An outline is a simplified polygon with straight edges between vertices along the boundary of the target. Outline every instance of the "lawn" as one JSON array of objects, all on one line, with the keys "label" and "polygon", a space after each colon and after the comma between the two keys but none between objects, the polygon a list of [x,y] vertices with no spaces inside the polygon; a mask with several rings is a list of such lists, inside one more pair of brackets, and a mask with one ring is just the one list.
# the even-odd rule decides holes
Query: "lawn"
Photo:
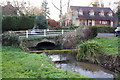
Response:
[{"label": "lawn", "polygon": [[109,54],[118,54],[119,53],[118,48],[118,47],[120,44],[120,39],[118,37],[110,38],[111,39],[101,37],[97,37],[95,38],[94,39],[94,40],[101,44],[102,48],[102,51]]},{"label": "lawn", "polygon": [[44,54],[32,54],[25,52],[20,49],[14,47],[8,46],[9,47],[3,46],[2,49],[2,76],[4,78],[86,78],[86,77],[81,75],[77,73],[73,73],[69,72],[59,69],[55,68],[49,60],[49,58]]}]

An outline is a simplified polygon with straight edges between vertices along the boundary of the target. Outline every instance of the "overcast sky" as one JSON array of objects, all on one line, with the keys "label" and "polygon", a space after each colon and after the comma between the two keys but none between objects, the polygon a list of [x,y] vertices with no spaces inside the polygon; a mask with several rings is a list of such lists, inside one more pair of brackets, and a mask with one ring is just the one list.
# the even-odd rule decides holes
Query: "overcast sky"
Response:
[{"label": "overcast sky", "polygon": [[[58,20],[59,11],[53,6],[51,2],[52,2],[52,0],[47,0],[48,4],[48,6],[50,9],[50,15],[51,13],[50,17],[54,19]],[[86,6],[90,4],[93,0],[71,0],[70,3],[70,5],[75,6]],[[41,6],[43,0],[17,0],[20,1],[26,1],[26,2],[28,1],[32,4],[30,5],[39,6],[37,7]],[[112,2],[115,1],[120,1],[120,0],[106,0],[102,0],[107,8],[107,6],[108,6],[110,1]],[[66,4],[68,0],[62,0],[63,2],[64,7],[63,8],[63,12],[65,13],[67,9],[66,10],[67,5]],[[59,7],[59,0],[53,0],[53,2],[55,5]],[[10,1],[10,2],[14,0],[0,0],[2,2]],[[111,3],[111,5],[112,5],[112,4]]]}]

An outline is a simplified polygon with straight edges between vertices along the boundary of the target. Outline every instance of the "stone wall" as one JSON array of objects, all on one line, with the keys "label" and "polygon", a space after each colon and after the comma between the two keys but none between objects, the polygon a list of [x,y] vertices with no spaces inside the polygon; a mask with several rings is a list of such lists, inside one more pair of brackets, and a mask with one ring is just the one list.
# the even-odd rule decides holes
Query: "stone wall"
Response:
[{"label": "stone wall", "polygon": [[71,48],[75,48],[77,44],[81,43],[82,41],[93,38],[92,32],[92,28],[90,27],[80,27],[76,29],[76,31],[70,32],[69,32],[61,36],[59,36],[58,40],[61,44],[63,49],[64,48],[68,48],[67,49]]}]

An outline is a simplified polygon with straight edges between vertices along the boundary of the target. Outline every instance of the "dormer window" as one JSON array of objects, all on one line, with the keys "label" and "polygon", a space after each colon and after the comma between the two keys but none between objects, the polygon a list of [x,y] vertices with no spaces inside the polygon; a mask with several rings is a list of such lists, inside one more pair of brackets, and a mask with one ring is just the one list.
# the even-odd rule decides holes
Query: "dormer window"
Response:
[{"label": "dormer window", "polygon": [[113,15],[112,11],[109,11],[108,15],[109,17],[113,17]]},{"label": "dormer window", "polygon": [[79,15],[83,15],[83,11],[80,9],[79,11]]},{"label": "dormer window", "polygon": [[90,16],[94,16],[94,11],[92,9],[89,13]]},{"label": "dormer window", "polygon": [[104,11],[103,10],[98,14],[102,17],[106,16],[104,15]]}]

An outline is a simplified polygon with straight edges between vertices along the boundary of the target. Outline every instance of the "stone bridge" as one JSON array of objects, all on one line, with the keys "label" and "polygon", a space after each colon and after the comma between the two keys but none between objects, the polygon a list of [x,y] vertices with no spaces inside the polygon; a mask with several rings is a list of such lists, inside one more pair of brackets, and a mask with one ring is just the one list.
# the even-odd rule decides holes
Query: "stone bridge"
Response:
[{"label": "stone bridge", "polygon": [[45,38],[41,40],[33,40],[27,41],[27,47],[29,48],[33,47],[39,50],[45,50],[48,49],[46,50],[58,49],[58,47],[59,45],[57,40],[55,39],[47,39]]},{"label": "stone bridge", "polygon": [[83,41],[84,40],[90,39],[96,36],[93,36],[93,33],[91,28],[89,27],[85,27],[81,28],[81,27],[77,29],[76,32],[69,32],[64,35],[60,36],[57,38],[50,38],[52,39],[47,38],[42,40],[35,40],[27,41],[27,47],[35,47],[35,49],[42,50],[54,50],[52,49],[56,50],[54,49],[60,49],[61,46],[59,45],[62,45],[62,48],[67,49],[74,48],[72,49],[76,48],[76,44],[77,45]]}]

